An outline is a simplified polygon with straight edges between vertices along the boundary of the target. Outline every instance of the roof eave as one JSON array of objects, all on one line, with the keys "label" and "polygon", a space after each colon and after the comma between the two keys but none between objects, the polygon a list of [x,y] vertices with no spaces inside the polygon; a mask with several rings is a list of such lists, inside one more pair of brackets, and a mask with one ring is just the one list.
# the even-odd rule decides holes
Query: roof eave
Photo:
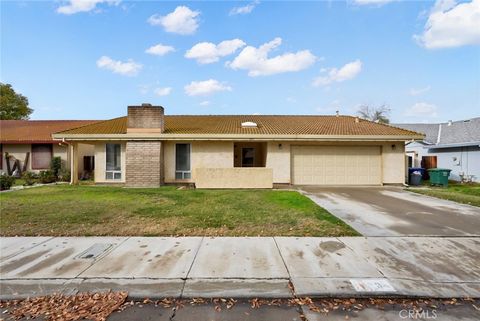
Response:
[{"label": "roof eave", "polygon": [[0,143],[3,144],[55,144],[59,142],[58,140],[52,139],[50,140],[0,140]]},{"label": "roof eave", "polygon": [[83,141],[104,140],[170,140],[174,141],[183,140],[259,140],[284,141],[406,141],[424,139],[422,135],[289,135],[267,134],[174,134],[142,133],[131,133],[127,134],[55,134],[51,136],[57,140]]},{"label": "roof eave", "polygon": [[480,142],[468,142],[464,143],[457,143],[447,144],[433,145],[425,146],[422,148],[427,149],[441,149],[446,148],[465,147],[480,146]]}]

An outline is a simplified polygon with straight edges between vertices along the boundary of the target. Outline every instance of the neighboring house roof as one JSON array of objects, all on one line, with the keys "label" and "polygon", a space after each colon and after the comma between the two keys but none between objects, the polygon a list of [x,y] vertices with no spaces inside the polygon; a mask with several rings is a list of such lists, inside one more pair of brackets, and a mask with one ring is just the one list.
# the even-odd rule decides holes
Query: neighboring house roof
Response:
[{"label": "neighboring house roof", "polygon": [[[313,116],[267,115],[196,115],[192,116],[184,115],[166,115],[163,135],[180,135],[184,134],[199,135],[211,134],[216,135],[254,134],[259,135],[328,135],[347,136],[351,135],[366,136],[414,136],[421,138],[421,134],[411,131],[348,116]],[[56,137],[76,135],[110,135],[127,134],[127,117],[121,117],[57,133]],[[242,122],[255,122],[258,127],[242,127]]]},{"label": "neighboring house roof", "polygon": [[394,126],[418,132],[425,134],[425,137],[423,141],[429,144],[434,144],[436,143],[438,138],[438,134],[439,124],[394,124]]},{"label": "neighboring house roof", "polygon": [[433,124],[394,124],[398,127],[423,133],[426,135],[424,142],[435,145],[427,148],[435,148],[461,146],[480,145],[480,117],[465,120],[441,123]]},{"label": "neighboring house roof", "polygon": [[0,142],[3,143],[17,144],[40,143],[51,143],[55,142],[52,138],[52,134],[56,132],[70,129],[91,124],[98,121],[86,120],[0,120]]}]

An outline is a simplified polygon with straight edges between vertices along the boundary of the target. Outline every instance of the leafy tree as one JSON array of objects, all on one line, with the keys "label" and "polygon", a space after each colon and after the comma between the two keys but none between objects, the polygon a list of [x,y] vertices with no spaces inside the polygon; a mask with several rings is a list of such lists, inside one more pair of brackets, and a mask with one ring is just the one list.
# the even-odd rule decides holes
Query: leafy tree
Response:
[{"label": "leafy tree", "polygon": [[377,107],[373,107],[366,105],[361,105],[357,113],[361,118],[380,123],[389,124],[390,120],[389,121],[390,113],[390,109],[387,105],[383,104],[383,105]]},{"label": "leafy tree", "polygon": [[0,83],[0,120],[11,120],[28,119],[33,110],[28,107],[28,101],[27,97],[15,92],[10,84],[6,84]]}]

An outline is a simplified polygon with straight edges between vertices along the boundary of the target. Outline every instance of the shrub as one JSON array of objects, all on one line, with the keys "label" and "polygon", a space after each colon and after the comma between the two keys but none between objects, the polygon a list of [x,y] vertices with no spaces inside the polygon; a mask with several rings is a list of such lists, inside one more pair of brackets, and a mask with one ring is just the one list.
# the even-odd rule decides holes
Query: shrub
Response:
[{"label": "shrub", "polygon": [[51,170],[47,170],[45,171],[41,171],[39,174],[39,178],[40,182],[44,184],[51,183],[55,182],[57,179],[56,175]]},{"label": "shrub", "polygon": [[4,175],[0,175],[0,190],[9,190],[14,183],[15,182],[15,178],[12,176]]},{"label": "shrub", "polygon": [[61,169],[58,176],[59,180],[60,180],[64,182],[70,182],[71,178],[71,175],[69,170],[65,169]]},{"label": "shrub", "polygon": [[33,185],[36,181],[38,179],[38,175],[32,172],[28,172],[28,171],[23,173],[22,178],[24,179],[25,183],[24,185]]},{"label": "shrub", "polygon": [[62,162],[61,157],[57,156],[55,157],[53,157],[51,161],[50,168],[53,173],[54,176],[57,177],[58,177],[60,171],[62,166]]}]

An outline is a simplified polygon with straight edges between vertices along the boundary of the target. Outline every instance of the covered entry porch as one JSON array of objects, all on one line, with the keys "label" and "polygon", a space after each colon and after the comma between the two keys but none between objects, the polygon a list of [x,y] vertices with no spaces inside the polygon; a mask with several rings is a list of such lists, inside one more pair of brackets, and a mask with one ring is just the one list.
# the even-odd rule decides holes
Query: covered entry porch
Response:
[{"label": "covered entry porch", "polygon": [[233,142],[233,167],[211,168],[194,168],[195,187],[199,188],[273,188],[273,169],[266,168],[267,146],[267,142]]}]

